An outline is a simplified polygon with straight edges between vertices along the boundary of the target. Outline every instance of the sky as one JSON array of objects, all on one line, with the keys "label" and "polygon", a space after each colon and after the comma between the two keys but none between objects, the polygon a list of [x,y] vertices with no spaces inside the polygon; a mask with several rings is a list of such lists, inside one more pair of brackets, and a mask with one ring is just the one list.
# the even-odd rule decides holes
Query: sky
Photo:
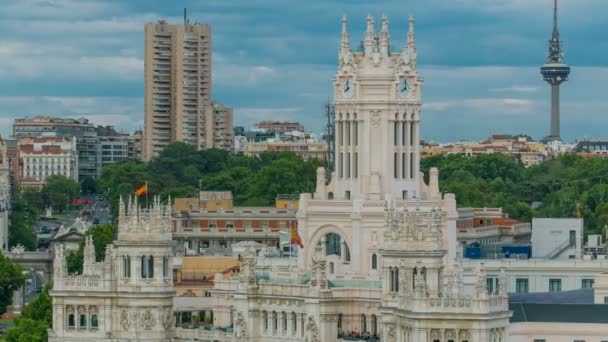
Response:
[{"label": "sky", "polygon": [[[524,133],[540,139],[549,132],[549,86],[542,81],[538,68],[543,64],[552,28],[552,0],[245,0],[0,0],[0,129],[0,135],[10,134],[13,118],[40,115],[88,118],[97,124],[114,126],[125,132],[143,127],[144,24],[162,19],[175,23],[183,23],[183,8],[187,7],[190,20],[210,24],[212,28],[213,52],[213,99],[235,109],[235,125],[247,126],[257,121],[269,119],[298,120],[313,132],[321,132],[325,121],[323,106],[332,94],[332,79],[336,73],[342,14],[348,16],[351,45],[356,46],[363,37],[366,16],[370,14],[378,19],[385,13],[390,20],[391,46],[405,45],[408,15],[415,15],[419,73],[425,80],[423,92],[422,137],[434,141],[479,140],[496,133]],[[568,140],[608,137],[608,98],[604,87],[608,77],[606,27],[607,0],[560,0],[560,29],[566,52],[565,60],[572,68],[570,80],[562,86],[562,136]]]}]

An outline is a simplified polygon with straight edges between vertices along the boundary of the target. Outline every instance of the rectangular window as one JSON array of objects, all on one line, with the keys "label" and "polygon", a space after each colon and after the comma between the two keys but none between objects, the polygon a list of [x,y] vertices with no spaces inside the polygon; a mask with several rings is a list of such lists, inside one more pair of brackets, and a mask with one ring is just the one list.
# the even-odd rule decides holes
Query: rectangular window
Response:
[{"label": "rectangular window", "polygon": [[398,153],[394,153],[394,178],[398,178]]},{"label": "rectangular window", "polygon": [[519,278],[517,279],[516,280],[516,292],[519,293],[528,293],[529,291],[529,283],[528,279],[523,278]]},{"label": "rectangular window", "polygon": [[546,342],[546,340],[544,339],[534,339],[534,342]]},{"label": "rectangular window", "polygon": [[346,200],[350,200],[350,191],[345,191],[345,198]]},{"label": "rectangular window", "polygon": [[350,178],[351,174],[350,173],[350,153],[347,153],[346,156],[347,156],[346,163],[346,178]]},{"label": "rectangular window", "polygon": [[353,135],[354,145],[357,146],[358,144],[358,122],[356,121],[353,122],[354,128],[354,137]]},{"label": "rectangular window", "polygon": [[414,152],[410,153],[410,158],[409,162],[410,170],[410,178],[415,178],[414,171]]},{"label": "rectangular window", "polygon": [[168,256],[164,256],[163,259],[163,278],[168,278],[169,272],[169,258]]},{"label": "rectangular window", "polygon": [[353,177],[356,178],[358,177],[358,154],[359,153],[355,152],[353,158]]},{"label": "rectangular window", "polygon": [[403,153],[401,155],[402,160],[401,158],[401,178],[406,179],[406,155],[407,154]]},{"label": "rectangular window", "polygon": [[217,222],[215,221],[210,221],[209,224],[209,228],[217,228]]},{"label": "rectangular window", "polygon": [[345,131],[346,141],[346,145],[350,145],[351,141],[350,132],[350,122],[345,122]]},{"label": "rectangular window", "polygon": [[406,124],[405,120],[402,124],[402,133],[403,131],[402,138],[402,145],[406,145]]},{"label": "rectangular window", "polygon": [[550,279],[549,282],[549,292],[561,292],[561,279]]},{"label": "rectangular window", "polygon": [[402,198],[403,200],[407,200],[408,198],[408,192],[407,190],[403,190],[402,193]]},{"label": "rectangular window", "polygon": [[604,304],[608,304],[608,296],[605,296],[604,299]]},{"label": "rectangular window", "polygon": [[494,278],[489,277],[486,279],[487,285],[487,290],[488,294],[494,294],[495,290],[494,282],[495,284]]},{"label": "rectangular window", "polygon": [[570,244],[570,248],[575,248],[576,246],[576,232],[574,230],[570,230],[569,235]]},{"label": "rectangular window", "polygon": [[594,283],[594,279],[582,279],[582,288],[593,288]]},{"label": "rectangular window", "polygon": [[395,121],[394,126],[394,145],[397,146],[398,144],[398,123],[399,122]]},{"label": "rectangular window", "polygon": [[338,175],[340,178],[344,178],[343,167],[343,154],[344,153],[340,152],[338,162]]}]

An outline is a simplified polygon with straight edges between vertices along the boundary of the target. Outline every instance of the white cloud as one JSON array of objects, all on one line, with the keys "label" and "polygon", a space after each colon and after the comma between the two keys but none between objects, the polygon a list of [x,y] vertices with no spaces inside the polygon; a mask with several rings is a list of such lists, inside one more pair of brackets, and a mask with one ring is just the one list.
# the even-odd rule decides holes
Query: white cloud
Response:
[{"label": "white cloud", "polygon": [[119,10],[123,7],[120,3],[104,1],[86,0],[3,0],[2,9],[2,14],[8,17],[45,18],[59,17],[66,18],[80,18],[86,16],[98,15]]},{"label": "white cloud", "polygon": [[536,86],[509,86],[511,87],[499,88],[491,89],[492,92],[505,93],[534,93],[538,91],[540,87]]}]

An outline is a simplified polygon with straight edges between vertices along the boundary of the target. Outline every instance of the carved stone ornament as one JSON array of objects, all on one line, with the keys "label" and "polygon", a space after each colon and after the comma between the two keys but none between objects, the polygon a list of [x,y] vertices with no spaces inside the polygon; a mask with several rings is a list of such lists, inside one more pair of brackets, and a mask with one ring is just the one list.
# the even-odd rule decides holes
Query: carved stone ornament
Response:
[{"label": "carved stone ornament", "polygon": [[242,313],[240,311],[237,315],[237,320],[236,318],[235,324],[236,342],[244,342],[248,341],[247,323],[246,322]]},{"label": "carved stone ornament", "polygon": [[373,112],[372,111],[371,116],[372,125],[376,127],[380,125],[381,117],[381,116],[380,112]]},{"label": "carved stone ornament", "polygon": [[408,50],[406,49],[404,49],[401,54],[400,57],[400,63],[403,65],[411,64],[410,63],[411,58]]},{"label": "carved stone ornament", "polygon": [[391,326],[388,328],[387,337],[387,342],[394,342],[396,341],[396,337],[395,328]]},{"label": "carved stone ornament", "polygon": [[130,329],[131,321],[130,323],[129,312],[128,314],[127,310],[122,310],[120,316],[120,322],[121,326],[124,331],[128,331]]},{"label": "carved stone ornament", "polygon": [[312,316],[308,316],[308,321],[306,327],[307,334],[306,335],[305,342],[321,342],[317,325],[315,320]]},{"label": "carved stone ornament", "polygon": [[144,329],[148,330],[152,329],[155,325],[156,321],[153,314],[150,310],[146,310],[141,316],[141,322],[140,320],[141,325]]},{"label": "carved stone ornament", "polygon": [[166,310],[160,312],[159,315],[159,319],[162,325],[165,330],[170,330],[174,325],[174,316],[171,309],[164,309]]}]

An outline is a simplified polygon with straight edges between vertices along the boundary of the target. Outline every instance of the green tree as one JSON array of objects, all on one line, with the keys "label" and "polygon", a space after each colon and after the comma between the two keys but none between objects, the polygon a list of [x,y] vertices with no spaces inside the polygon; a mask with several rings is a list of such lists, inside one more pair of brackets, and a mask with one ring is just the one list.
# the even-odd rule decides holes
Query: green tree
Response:
[{"label": "green tree", "polygon": [[48,330],[50,325],[43,321],[39,321],[27,318],[17,318],[15,321],[15,326],[7,330],[5,338],[5,342],[44,342],[48,341]]},{"label": "green tree", "polygon": [[96,193],[96,182],[93,178],[89,177],[83,177],[85,178],[80,181],[80,187],[82,192],[85,193]]},{"label": "green tree", "polygon": [[32,251],[36,249],[37,245],[37,238],[33,230],[33,224],[37,217],[37,211],[24,200],[19,193],[14,194],[12,206],[9,219],[9,242],[11,247],[19,244],[24,246],[27,250]]},{"label": "green tree", "polygon": [[25,276],[23,275],[21,266],[15,263],[6,256],[0,254],[0,313],[6,312],[7,305],[11,303],[13,292],[23,286],[25,282]]},{"label": "green tree", "polygon": [[61,175],[53,175],[46,178],[42,192],[48,197],[50,204],[54,210],[61,213],[66,212],[71,205],[73,200],[78,197],[80,189],[80,185],[72,179]]},{"label": "green tree", "polygon": [[73,273],[82,273],[85,240],[86,236],[92,236],[95,250],[96,261],[104,261],[106,247],[114,241],[116,232],[114,224],[102,224],[91,227],[83,237],[80,243],[78,250],[69,254],[67,260],[68,272]]}]

